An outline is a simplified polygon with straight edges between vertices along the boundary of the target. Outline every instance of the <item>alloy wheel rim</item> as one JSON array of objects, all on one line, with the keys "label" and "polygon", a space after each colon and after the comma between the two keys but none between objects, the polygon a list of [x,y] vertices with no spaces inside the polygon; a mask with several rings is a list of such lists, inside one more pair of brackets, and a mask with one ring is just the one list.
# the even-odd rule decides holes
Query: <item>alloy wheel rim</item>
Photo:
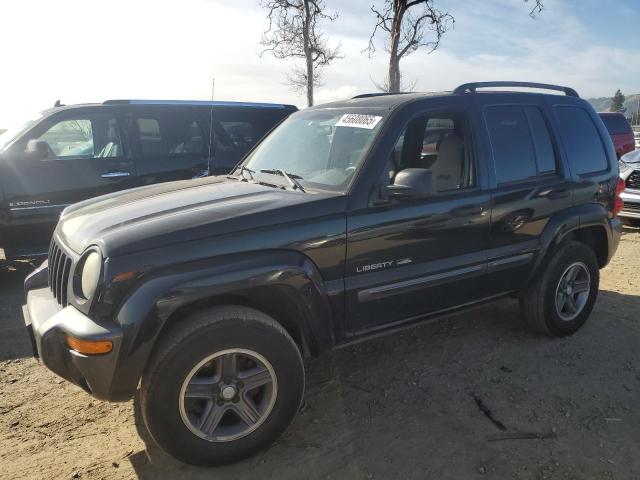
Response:
[{"label": "alloy wheel rim", "polygon": [[591,278],[588,268],[583,262],[575,262],[566,269],[561,276],[556,289],[555,302],[556,311],[559,317],[564,321],[572,321],[582,312],[588,300],[590,294]]},{"label": "alloy wheel rim", "polygon": [[212,442],[227,442],[239,439],[253,432],[265,422],[272,410],[277,397],[277,379],[272,365],[260,354],[250,350],[234,348],[217,352],[205,358],[192,368],[184,380],[180,391],[179,408],[182,421],[196,436]]}]

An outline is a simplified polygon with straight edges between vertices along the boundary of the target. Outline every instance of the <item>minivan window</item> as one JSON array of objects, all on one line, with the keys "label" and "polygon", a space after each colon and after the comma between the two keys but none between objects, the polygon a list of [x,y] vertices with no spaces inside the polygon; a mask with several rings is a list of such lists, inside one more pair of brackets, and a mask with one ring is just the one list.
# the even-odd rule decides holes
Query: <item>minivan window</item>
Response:
[{"label": "minivan window", "polygon": [[491,106],[486,108],[484,112],[492,148],[496,178],[498,183],[504,183],[527,179],[536,176],[537,170],[535,153],[527,118],[522,107],[518,106]]},{"label": "minivan window", "polygon": [[583,174],[602,171],[607,168],[607,156],[599,133],[589,113],[584,108],[569,106],[555,106],[555,111],[558,117],[560,133],[567,151],[567,155],[572,171],[578,174]]},{"label": "minivan window", "polygon": [[623,115],[619,114],[601,114],[600,117],[605,125],[608,131],[611,135],[626,134],[632,133],[632,129],[629,123]]},{"label": "minivan window", "polygon": [[64,119],[54,124],[37,139],[47,141],[50,152],[49,158],[61,160],[89,158],[111,158],[123,156],[123,150],[117,121],[112,115],[96,113],[97,114],[86,114],[81,117]]},{"label": "minivan window", "polygon": [[205,151],[205,140],[201,123],[197,109],[186,112],[160,112],[144,113],[137,116],[135,122],[137,128],[139,144],[142,156],[146,158],[188,155],[203,155]]}]

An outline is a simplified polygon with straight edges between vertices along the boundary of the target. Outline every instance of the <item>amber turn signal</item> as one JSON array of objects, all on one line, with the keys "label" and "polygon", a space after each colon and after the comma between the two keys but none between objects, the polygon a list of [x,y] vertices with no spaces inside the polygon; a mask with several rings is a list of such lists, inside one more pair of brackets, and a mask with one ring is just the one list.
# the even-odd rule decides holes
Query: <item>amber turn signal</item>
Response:
[{"label": "amber turn signal", "polygon": [[113,343],[109,340],[99,340],[97,341],[83,340],[67,335],[66,338],[67,345],[73,350],[79,353],[87,355],[94,355],[105,354],[111,352],[113,348]]}]

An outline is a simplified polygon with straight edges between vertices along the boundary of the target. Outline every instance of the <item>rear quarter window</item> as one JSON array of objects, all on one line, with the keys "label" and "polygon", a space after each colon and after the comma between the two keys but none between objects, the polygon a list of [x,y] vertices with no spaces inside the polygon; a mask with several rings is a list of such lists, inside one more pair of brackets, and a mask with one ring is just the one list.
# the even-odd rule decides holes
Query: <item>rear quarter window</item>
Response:
[{"label": "rear quarter window", "polygon": [[572,171],[578,174],[584,174],[602,171],[608,169],[608,161],[602,139],[590,114],[584,108],[569,106],[556,106],[554,109],[558,119],[560,133]]}]

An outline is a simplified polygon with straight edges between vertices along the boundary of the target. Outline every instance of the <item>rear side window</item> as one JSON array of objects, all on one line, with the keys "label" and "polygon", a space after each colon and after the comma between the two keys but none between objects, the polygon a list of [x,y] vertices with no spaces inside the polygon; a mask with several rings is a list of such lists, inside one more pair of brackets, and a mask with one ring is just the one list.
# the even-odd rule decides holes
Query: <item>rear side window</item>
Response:
[{"label": "rear side window", "polygon": [[631,126],[623,115],[617,114],[612,115],[610,114],[599,115],[608,131],[612,135],[623,134],[627,134],[632,133]]},{"label": "rear side window", "polygon": [[137,116],[135,120],[142,157],[190,156],[197,155],[205,155],[206,142],[203,130],[205,126],[200,118],[196,109],[180,110],[143,113]]},{"label": "rear side window", "polygon": [[485,108],[485,118],[489,132],[495,167],[496,179],[499,184],[520,181],[545,175],[557,173],[555,152],[547,124],[542,113],[536,106],[504,105]]},{"label": "rear side window", "polygon": [[556,160],[555,153],[550,136],[548,127],[544,119],[541,111],[536,107],[526,105],[525,109],[529,122],[532,136],[534,144],[538,174],[556,173]]},{"label": "rear side window", "polygon": [[536,164],[534,147],[529,128],[528,122],[523,109],[519,106],[496,106],[485,108],[485,118],[489,132],[495,165],[495,172],[498,183],[505,183],[536,177]]},{"label": "rear side window", "polygon": [[213,163],[212,167],[214,173],[227,173],[240,162],[251,149],[274,127],[290,114],[290,110],[270,108],[217,107],[207,113],[207,118],[211,114],[213,121]]},{"label": "rear side window", "polygon": [[559,121],[559,129],[566,149],[569,162],[573,172],[579,174],[583,174],[602,171],[608,167],[607,156],[599,133],[589,113],[580,107],[564,106],[555,106],[555,110]]}]

